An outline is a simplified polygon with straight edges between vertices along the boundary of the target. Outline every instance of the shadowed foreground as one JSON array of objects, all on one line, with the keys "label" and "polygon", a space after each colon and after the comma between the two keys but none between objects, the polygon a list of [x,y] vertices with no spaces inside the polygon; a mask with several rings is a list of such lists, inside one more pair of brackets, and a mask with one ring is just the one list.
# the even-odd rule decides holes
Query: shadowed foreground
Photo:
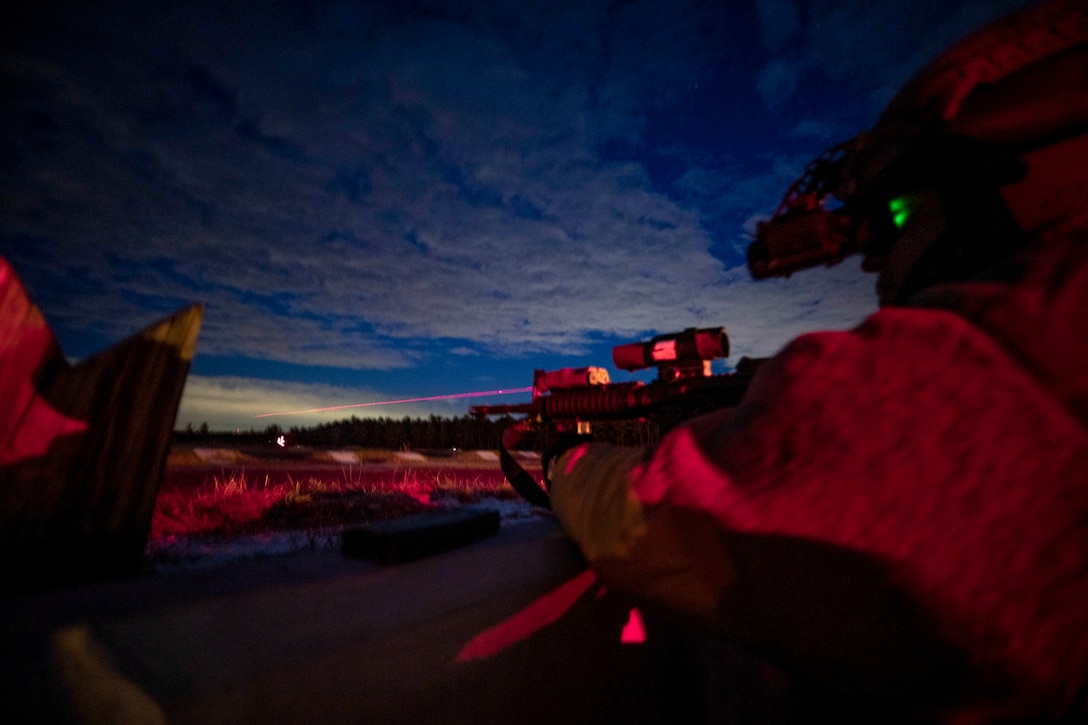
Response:
[{"label": "shadowed foreground", "polygon": [[[0,602],[2,676],[12,699],[6,708],[10,722],[96,722],[130,707],[142,722],[201,723],[230,722],[447,722],[674,722],[703,720],[709,705],[714,722],[745,714],[747,723],[782,720],[781,679],[765,668],[746,666],[721,644],[700,643],[650,618],[644,644],[624,644],[619,640],[632,607],[594,584],[579,555],[551,520],[509,527],[485,541],[442,555],[386,568],[326,550],[177,575],[140,578],[10,598]],[[691,668],[709,656],[715,663],[715,677],[732,668],[732,691],[746,678],[743,699],[719,692]]]}]

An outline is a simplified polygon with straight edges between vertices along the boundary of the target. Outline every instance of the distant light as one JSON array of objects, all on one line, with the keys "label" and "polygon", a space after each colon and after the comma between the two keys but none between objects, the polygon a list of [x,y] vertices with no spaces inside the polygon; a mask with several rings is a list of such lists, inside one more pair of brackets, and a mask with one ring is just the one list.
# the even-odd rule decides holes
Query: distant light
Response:
[{"label": "distant light", "polygon": [[285,447],[286,445],[286,438],[284,435],[280,435],[277,439],[276,441],[277,445],[281,447]]}]

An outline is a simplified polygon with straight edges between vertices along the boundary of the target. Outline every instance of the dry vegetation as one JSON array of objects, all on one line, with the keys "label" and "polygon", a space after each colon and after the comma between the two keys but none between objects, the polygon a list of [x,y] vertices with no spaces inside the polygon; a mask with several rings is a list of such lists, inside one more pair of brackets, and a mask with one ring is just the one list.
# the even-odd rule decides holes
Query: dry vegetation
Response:
[{"label": "dry vegetation", "polygon": [[341,480],[289,479],[283,484],[249,480],[243,471],[215,478],[213,484],[196,490],[165,489],[160,493],[152,519],[151,538],[155,540],[181,536],[231,536],[294,530],[331,530],[350,524],[393,518],[460,503],[474,503],[483,498],[514,499],[517,495],[508,483],[496,484],[443,472],[407,469],[402,473],[394,487],[371,487],[345,473]]},{"label": "dry vegetation", "polygon": [[[403,452],[379,449],[352,449],[333,452],[300,447],[296,450],[278,451],[262,445],[245,448],[193,448],[178,445],[169,453],[167,478],[157,498],[144,560],[146,570],[162,573],[278,555],[302,549],[338,549],[341,533],[350,526],[479,502],[486,507],[499,509],[505,523],[534,517],[542,513],[526,503],[501,476],[493,457],[470,451],[405,461]],[[341,463],[345,457],[334,453],[350,454],[351,463]]]}]

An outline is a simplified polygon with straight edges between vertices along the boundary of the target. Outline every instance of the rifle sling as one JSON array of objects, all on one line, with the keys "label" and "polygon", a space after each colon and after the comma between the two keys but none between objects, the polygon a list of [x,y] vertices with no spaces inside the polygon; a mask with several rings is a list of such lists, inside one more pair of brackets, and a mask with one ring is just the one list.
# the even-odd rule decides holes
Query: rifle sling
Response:
[{"label": "rifle sling", "polygon": [[517,462],[501,441],[499,445],[500,466],[505,476],[518,494],[535,506],[551,510],[550,499],[547,493],[535,479]]}]

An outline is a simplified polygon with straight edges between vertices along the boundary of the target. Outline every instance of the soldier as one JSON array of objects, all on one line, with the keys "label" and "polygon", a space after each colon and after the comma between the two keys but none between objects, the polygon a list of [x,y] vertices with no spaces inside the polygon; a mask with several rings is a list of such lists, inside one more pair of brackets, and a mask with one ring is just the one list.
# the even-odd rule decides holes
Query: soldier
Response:
[{"label": "soldier", "polygon": [[747,645],[829,692],[949,722],[1088,717],[1088,125],[1088,4],[1067,0],[1035,6],[966,38],[920,72],[893,100],[873,129],[819,158],[760,233],[749,262],[759,277],[860,252],[864,268],[876,272],[881,309],[852,331],[805,334],[763,365],[740,406],[690,421],[646,451],[587,442],[559,453],[551,468],[551,505],[604,583]]}]

